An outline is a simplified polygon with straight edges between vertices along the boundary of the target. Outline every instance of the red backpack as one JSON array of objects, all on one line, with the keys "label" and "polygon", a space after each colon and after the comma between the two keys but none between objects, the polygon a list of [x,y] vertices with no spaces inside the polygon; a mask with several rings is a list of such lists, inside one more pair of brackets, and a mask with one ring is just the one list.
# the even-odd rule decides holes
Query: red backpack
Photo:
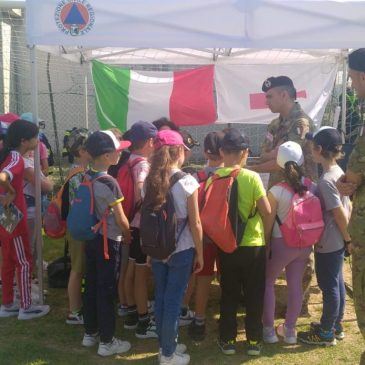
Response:
[{"label": "red backpack", "polygon": [[124,199],[122,202],[123,210],[129,221],[132,221],[139,207],[137,205],[136,207],[134,186],[135,184],[133,176],[133,167],[137,165],[140,162],[146,160],[141,157],[137,157],[132,162],[129,158],[119,169],[117,175],[117,181],[121,189]]},{"label": "red backpack", "polygon": [[206,190],[202,209],[200,215],[204,234],[208,237],[223,251],[227,253],[232,253],[238,246],[243,236],[245,228],[245,224],[240,216],[238,209],[238,188],[237,177],[242,169],[234,169],[229,175],[225,176],[213,175],[211,183]]},{"label": "red backpack", "polygon": [[321,200],[308,190],[312,183],[309,179],[305,179],[303,184],[309,188],[302,196],[294,192],[288,183],[284,182],[277,184],[295,195],[293,195],[289,211],[283,222],[282,222],[276,214],[276,219],[285,242],[289,247],[298,248],[311,246],[318,243],[324,230],[324,224],[320,201]]},{"label": "red backpack", "polygon": [[64,183],[59,190],[52,199],[48,206],[43,218],[43,226],[45,233],[48,237],[56,239],[64,237],[66,232],[66,220],[69,208],[70,203],[68,197],[68,185],[71,178],[79,173],[84,173],[85,169],[82,167],[76,167],[71,169]]},{"label": "red backpack", "polygon": [[201,169],[196,172],[197,178],[197,180],[200,186],[199,185],[198,192],[198,201],[199,211],[201,211],[203,207],[204,199],[205,197],[206,183],[209,177],[213,175],[213,173],[207,174],[206,170],[205,169]]}]

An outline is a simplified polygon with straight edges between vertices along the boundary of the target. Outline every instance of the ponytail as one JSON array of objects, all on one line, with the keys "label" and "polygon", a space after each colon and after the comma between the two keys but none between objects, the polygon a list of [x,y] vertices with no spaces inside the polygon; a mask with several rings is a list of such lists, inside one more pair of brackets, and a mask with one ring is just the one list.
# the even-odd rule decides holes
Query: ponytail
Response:
[{"label": "ponytail", "polygon": [[299,194],[299,196],[303,196],[304,194],[308,189],[302,182],[302,179],[304,175],[303,172],[302,168],[292,161],[289,161],[285,163],[284,170],[284,174],[286,182],[290,185],[294,192]]},{"label": "ponytail", "polygon": [[151,159],[151,164],[150,171],[145,182],[146,194],[144,200],[147,205],[151,205],[156,210],[160,208],[166,201],[166,195],[170,187],[171,167],[178,160],[181,146],[172,146],[164,145],[152,154]]}]

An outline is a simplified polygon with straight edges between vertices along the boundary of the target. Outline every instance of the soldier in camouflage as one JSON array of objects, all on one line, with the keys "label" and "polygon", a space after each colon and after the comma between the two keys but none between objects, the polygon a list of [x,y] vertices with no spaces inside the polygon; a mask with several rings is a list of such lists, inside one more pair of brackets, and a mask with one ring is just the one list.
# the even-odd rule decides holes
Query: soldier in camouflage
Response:
[{"label": "soldier in camouflage", "polygon": [[[365,339],[365,125],[360,126],[354,149],[350,157],[345,176],[343,176],[337,184],[339,191],[345,195],[353,195],[353,209],[351,219],[349,225],[349,232],[352,239],[352,243],[349,249],[352,254],[352,266],[353,284],[354,302],[358,325],[363,336]],[[352,52],[349,56],[349,75],[352,80],[352,86],[360,99],[365,99],[365,47]],[[362,359],[365,365],[365,352]]]},{"label": "soldier in camouflage", "polygon": [[[263,82],[262,89],[265,93],[267,105],[273,113],[279,113],[279,116],[272,121],[268,126],[264,142],[261,150],[260,163],[249,167],[251,169],[259,173],[270,173],[268,189],[284,179],[282,171],[276,162],[278,147],[283,143],[287,141],[294,141],[301,145],[305,159],[303,164],[304,174],[312,179],[316,180],[318,176],[316,163],[313,160],[310,142],[305,139],[305,135],[309,132],[314,132],[314,126],[313,122],[309,116],[305,114],[298,102],[296,102],[296,90],[292,81],[288,76],[279,76],[277,77],[270,77]],[[308,260],[307,266],[303,276],[303,288],[304,296],[302,314],[308,314],[308,306],[310,285],[314,271],[313,253]],[[286,295],[277,296],[277,313],[281,316],[285,316],[286,302]]]}]

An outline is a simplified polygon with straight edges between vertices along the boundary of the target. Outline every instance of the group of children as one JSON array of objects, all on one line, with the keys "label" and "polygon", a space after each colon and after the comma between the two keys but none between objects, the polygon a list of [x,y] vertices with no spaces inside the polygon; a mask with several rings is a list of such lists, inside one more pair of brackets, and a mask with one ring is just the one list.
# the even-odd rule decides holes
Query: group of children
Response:
[{"label": "group of children", "polygon": [[[70,324],[84,324],[85,330],[82,345],[88,347],[98,345],[98,354],[102,356],[124,353],[130,349],[129,342],[115,338],[115,318],[114,301],[117,291],[119,299],[118,314],[124,317],[124,328],[134,330],[138,338],[157,338],[159,343],[159,364],[188,364],[190,359],[185,345],[178,342],[178,325],[189,324],[189,334],[195,341],[205,338],[205,320],[211,282],[218,267],[221,293],[218,347],[227,355],[236,353],[237,311],[243,295],[246,312],[245,324],[248,355],[260,355],[263,343],[277,343],[279,334],[287,344],[295,344],[299,340],[306,343],[332,345],[344,337],[342,325],[345,297],[342,268],[345,249],[351,252],[351,238],[346,230],[351,211],[350,201],[338,193],[335,182],[343,173],[336,161],[342,157],[342,143],[338,132],[334,128],[324,127],[311,137],[315,159],[322,167],[323,173],[316,185],[304,178],[301,166],[304,162],[302,148],[294,142],[283,143],[278,150],[277,162],[284,173],[285,181],[272,187],[267,194],[259,175],[246,167],[249,150],[249,140],[236,129],[230,128],[220,132],[209,132],[204,141],[204,153],[207,159],[206,167],[191,175],[182,172],[182,166],[191,153],[182,136],[173,123],[167,120],[159,120],[154,124],[141,121],[134,124],[123,136],[116,130],[100,131],[89,134],[75,130],[70,136],[69,151],[75,158],[74,173],[68,184],[68,199],[72,210],[72,202],[82,181],[88,178],[92,183],[96,215],[99,220],[106,216],[106,230],[100,230],[95,239],[85,242],[76,241],[68,231],[67,236],[72,265],[68,288],[70,313],[65,321]],[[319,196],[324,214],[325,228],[320,241],[315,247],[316,271],[318,283],[323,295],[323,314],[319,323],[312,323],[309,331],[296,333],[296,322],[302,306],[302,279],[307,259],[313,247],[293,248],[285,242],[279,224],[287,216],[294,194],[303,195],[308,189]],[[200,196],[214,182],[211,177],[216,174],[220,177],[228,176],[237,168],[237,208],[245,227],[234,252],[227,253],[219,249],[204,233],[199,214],[202,204]],[[22,220],[13,233],[1,230],[3,257],[3,301],[0,316],[18,315],[20,319],[35,310],[42,315],[49,311],[48,306],[31,306],[29,299],[31,264],[27,227]],[[13,202],[26,215],[23,195],[17,193],[23,184],[24,166],[21,157],[37,146],[37,127],[18,120],[11,125],[0,159],[0,184],[5,194],[0,196],[0,203],[6,207]],[[172,195],[177,218],[176,249],[166,260],[147,257],[143,252],[140,239],[141,202],[147,202],[157,209],[165,203],[168,191]],[[284,268],[288,285],[288,301],[285,322],[274,328],[275,298],[274,283]],[[16,267],[21,295],[20,309],[12,299],[12,283]],[[124,182],[120,178],[128,170],[133,182],[132,193],[123,187]],[[154,306],[148,301],[151,278],[152,267],[154,291]],[[195,289],[195,313],[187,309]],[[84,295],[81,299],[81,281],[85,275]]]}]

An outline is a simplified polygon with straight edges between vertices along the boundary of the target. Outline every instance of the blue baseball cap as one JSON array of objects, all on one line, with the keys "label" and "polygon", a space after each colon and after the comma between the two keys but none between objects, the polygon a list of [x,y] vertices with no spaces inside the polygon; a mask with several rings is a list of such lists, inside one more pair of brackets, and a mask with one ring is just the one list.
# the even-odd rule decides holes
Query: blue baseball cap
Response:
[{"label": "blue baseball cap", "polygon": [[229,128],[225,130],[225,134],[221,142],[221,146],[224,150],[233,151],[241,151],[249,148],[249,141],[248,137],[242,134],[241,133],[238,129],[234,128]]},{"label": "blue baseball cap", "polygon": [[128,137],[124,137],[133,143],[135,142],[142,141],[146,140],[150,138],[155,138],[157,134],[158,130],[157,129],[152,123],[144,121],[139,121],[135,123],[131,126],[131,128],[126,132]]},{"label": "blue baseball cap", "polygon": [[95,158],[104,154],[116,151],[120,151],[127,148],[131,145],[131,141],[119,141],[115,136],[113,132],[108,130],[102,131],[97,131],[91,134],[87,139],[85,143],[85,147],[87,151],[91,156]]}]

